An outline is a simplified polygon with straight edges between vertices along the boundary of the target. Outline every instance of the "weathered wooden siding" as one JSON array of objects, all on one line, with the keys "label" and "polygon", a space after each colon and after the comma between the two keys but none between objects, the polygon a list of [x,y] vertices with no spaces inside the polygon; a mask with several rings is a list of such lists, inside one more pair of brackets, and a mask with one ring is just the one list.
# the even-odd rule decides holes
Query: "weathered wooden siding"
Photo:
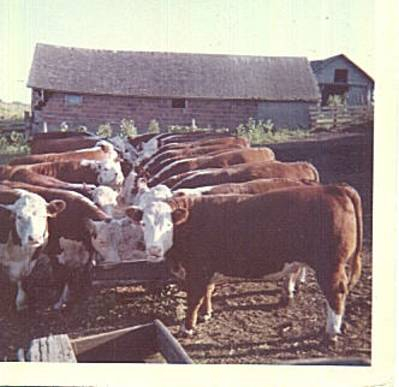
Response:
[{"label": "weathered wooden siding", "polygon": [[347,128],[351,126],[362,125],[371,123],[373,120],[373,106],[360,105],[358,106],[324,107],[316,106],[311,108],[310,111],[311,129],[317,129],[339,131]]},{"label": "weathered wooden siding", "polygon": [[326,83],[334,83],[334,75],[336,69],[344,69],[348,70],[348,80],[349,90],[347,96],[347,105],[360,105],[367,104],[368,102],[370,90],[372,90],[373,85],[369,78],[353,64],[341,57],[337,57],[336,59],[328,63],[321,69],[315,73],[317,79],[319,84]]},{"label": "weathered wooden siding", "polygon": [[258,102],[256,118],[259,120],[265,120],[271,119],[277,128],[309,128],[310,126],[309,107],[315,105],[307,102],[293,101],[295,102],[278,102],[262,101]]}]

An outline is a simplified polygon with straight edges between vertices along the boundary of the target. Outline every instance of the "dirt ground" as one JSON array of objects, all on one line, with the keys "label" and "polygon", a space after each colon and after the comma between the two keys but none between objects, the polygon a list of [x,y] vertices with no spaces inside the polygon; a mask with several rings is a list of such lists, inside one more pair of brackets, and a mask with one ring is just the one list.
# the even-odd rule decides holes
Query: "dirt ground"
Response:
[{"label": "dirt ground", "polygon": [[372,271],[371,238],[372,136],[369,134],[291,144],[281,144],[273,146],[277,159],[285,161],[298,160],[310,160],[319,170],[322,182],[347,182],[358,190],[363,200],[365,233],[363,253],[363,269],[361,279],[348,297],[342,335],[334,346],[328,345],[322,341],[326,317],[325,302],[312,271],[308,271],[306,283],[301,285],[293,303],[286,307],[280,303],[282,282],[269,282],[258,280],[227,279],[218,284],[213,298],[214,316],[209,322],[200,324],[196,335],[190,338],[178,336],[178,332],[185,308],[185,293],[181,292],[168,294],[141,286],[94,287],[80,303],[58,313],[47,307],[54,297],[44,277],[36,281],[34,292],[37,296],[35,309],[22,315],[16,315],[9,307],[13,296],[4,283],[0,281],[0,360],[15,361],[17,348],[26,347],[33,338],[52,334],[67,333],[73,338],[149,322],[156,318],[161,319],[177,338],[195,363],[283,363],[287,360],[319,357],[340,358],[345,357],[349,358],[360,357],[371,360],[371,313]]}]

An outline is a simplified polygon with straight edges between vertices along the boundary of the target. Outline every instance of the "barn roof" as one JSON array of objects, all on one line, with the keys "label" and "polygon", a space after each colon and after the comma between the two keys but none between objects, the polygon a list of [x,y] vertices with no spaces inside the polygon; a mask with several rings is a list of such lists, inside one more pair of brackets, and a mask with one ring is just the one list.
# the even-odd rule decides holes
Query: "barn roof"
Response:
[{"label": "barn roof", "polygon": [[354,66],[362,73],[372,82],[374,83],[374,79],[370,76],[362,69],[355,63],[349,59],[346,55],[342,54],[339,54],[334,56],[327,58],[323,60],[319,60],[311,61],[310,63],[312,70],[316,73],[320,71],[326,66],[332,62],[339,58],[342,58],[350,63]]},{"label": "barn roof", "polygon": [[27,87],[58,91],[93,94],[102,94],[126,96],[167,97],[280,100],[281,101],[314,101],[320,99],[317,83],[308,61],[305,57],[273,57],[203,54],[151,52],[114,51],[63,47],[44,44],[37,44],[34,55]]}]

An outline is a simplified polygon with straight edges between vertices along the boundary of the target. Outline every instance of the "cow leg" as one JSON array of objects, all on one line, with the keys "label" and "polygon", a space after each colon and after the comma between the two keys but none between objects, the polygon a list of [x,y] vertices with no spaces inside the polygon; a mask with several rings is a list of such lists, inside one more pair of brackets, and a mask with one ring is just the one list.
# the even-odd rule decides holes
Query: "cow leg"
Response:
[{"label": "cow leg", "polygon": [[17,312],[19,312],[27,308],[26,300],[27,298],[26,292],[24,290],[22,285],[22,281],[17,281],[17,287],[16,304],[16,308]]},{"label": "cow leg", "polygon": [[344,265],[341,264],[328,275],[323,269],[325,275],[318,275],[319,283],[327,299],[327,311],[326,334],[328,338],[334,341],[337,339],[337,335],[341,333],[341,326],[345,309],[345,304],[348,291],[348,286],[349,282]]},{"label": "cow leg", "polygon": [[[189,285],[187,292],[187,310],[186,315],[185,322],[181,329],[182,332],[190,336],[194,335],[194,330],[196,327],[198,319],[198,313],[207,295],[208,284],[197,284],[193,286]],[[193,283],[190,281],[188,281],[188,285]],[[195,280],[198,281],[198,278]]]},{"label": "cow leg", "polygon": [[63,305],[64,305],[68,302],[70,297],[70,293],[69,284],[67,283],[65,283],[60,297],[58,301],[54,304],[53,308],[54,310],[58,310],[62,309]]},{"label": "cow leg", "polygon": [[206,292],[205,299],[201,306],[200,310],[201,316],[201,320],[206,322],[210,320],[211,319],[213,310],[212,305],[211,297],[215,288],[215,284],[211,284],[207,286]]}]

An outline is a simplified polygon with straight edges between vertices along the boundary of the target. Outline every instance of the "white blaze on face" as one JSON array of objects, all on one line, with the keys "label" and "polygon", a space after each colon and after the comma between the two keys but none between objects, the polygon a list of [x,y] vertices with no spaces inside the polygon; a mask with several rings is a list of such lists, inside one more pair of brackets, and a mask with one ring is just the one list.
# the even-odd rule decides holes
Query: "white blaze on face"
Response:
[{"label": "white blaze on face", "polygon": [[105,264],[116,263],[124,261],[140,260],[144,260],[146,257],[143,250],[144,246],[143,230],[139,225],[135,224],[128,218],[122,219],[113,219],[109,222],[101,221],[90,221],[91,233],[92,237],[91,238],[92,245],[101,258],[100,263]]},{"label": "white blaze on face", "polygon": [[116,161],[107,159],[107,160],[98,161],[96,160],[82,160],[81,163],[82,166],[89,166],[97,172],[97,180],[98,184],[110,186],[119,186],[123,184],[124,178],[119,161]]},{"label": "white blaze on face", "polygon": [[151,204],[152,202],[157,201],[165,200],[172,197],[174,195],[168,186],[162,184],[151,188],[144,189],[139,191],[132,203],[140,208],[144,208]]},{"label": "white blaze on face", "polygon": [[123,159],[129,161],[130,163],[134,163],[136,161],[137,157],[137,152],[133,146],[126,140],[120,137],[120,136],[116,136],[109,139],[109,140],[113,145],[118,152],[122,155]]},{"label": "white blaze on face", "polygon": [[158,149],[158,143],[157,136],[155,136],[155,137],[144,143],[143,144],[142,151],[139,158],[140,160],[141,161],[148,158],[152,157],[156,152]]},{"label": "white blaze on face", "polygon": [[106,186],[98,186],[91,191],[92,201],[97,205],[105,212],[109,215],[112,215],[114,210],[117,205],[117,201],[118,193],[110,187]]},{"label": "white blaze on face", "polygon": [[167,251],[173,246],[173,231],[172,210],[168,203],[160,201],[156,202],[153,202],[144,208],[143,212],[142,225],[144,232],[144,239],[147,253],[151,256],[158,256],[156,257],[164,256]]},{"label": "white blaze on face", "polygon": [[43,244],[47,241],[48,234],[47,227],[47,219],[48,215],[47,210],[47,202],[40,196],[36,194],[21,190],[17,190],[23,194],[14,204],[8,207],[14,212],[15,216],[16,228],[18,235],[21,240],[22,246],[33,246],[37,247]]}]

